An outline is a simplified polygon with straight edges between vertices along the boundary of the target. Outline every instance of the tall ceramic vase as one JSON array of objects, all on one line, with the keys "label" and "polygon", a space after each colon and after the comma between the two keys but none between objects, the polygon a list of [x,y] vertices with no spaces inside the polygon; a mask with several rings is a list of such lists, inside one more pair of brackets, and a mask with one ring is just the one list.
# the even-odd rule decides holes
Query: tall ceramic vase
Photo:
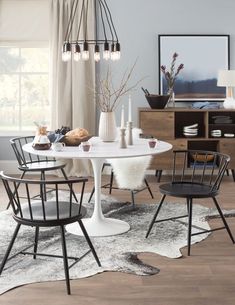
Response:
[{"label": "tall ceramic vase", "polygon": [[100,116],[99,125],[99,137],[105,142],[111,142],[115,140],[117,135],[117,130],[115,117],[115,113],[113,112],[101,112]]}]

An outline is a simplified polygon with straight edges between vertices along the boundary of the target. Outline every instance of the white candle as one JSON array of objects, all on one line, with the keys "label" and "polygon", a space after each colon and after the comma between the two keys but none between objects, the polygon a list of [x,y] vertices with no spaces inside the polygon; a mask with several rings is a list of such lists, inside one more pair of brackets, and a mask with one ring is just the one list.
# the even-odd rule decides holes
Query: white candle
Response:
[{"label": "white candle", "polygon": [[121,114],[121,129],[124,129],[125,127],[124,111],[124,105],[122,105]]},{"label": "white candle", "polygon": [[132,120],[132,108],[131,95],[129,95],[129,108],[128,117],[128,121],[131,122]]}]

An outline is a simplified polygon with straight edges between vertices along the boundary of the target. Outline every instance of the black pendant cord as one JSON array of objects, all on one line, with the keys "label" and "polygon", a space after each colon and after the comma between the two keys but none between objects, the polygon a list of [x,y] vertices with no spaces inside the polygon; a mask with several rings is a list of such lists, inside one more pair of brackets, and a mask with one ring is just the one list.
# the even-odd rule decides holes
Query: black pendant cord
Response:
[{"label": "black pendant cord", "polygon": [[74,20],[76,12],[78,6],[79,0],[74,0],[72,5],[72,9],[71,10],[68,24],[66,33],[65,37],[65,41],[69,41],[69,37],[71,36],[72,28],[72,27]]},{"label": "black pendant cord", "polygon": [[85,3],[84,2],[86,1],[83,0],[82,5],[80,16],[79,21],[79,25],[77,33],[77,40],[76,38],[77,42],[79,40],[79,36],[81,28],[82,18],[83,20],[84,7]]},{"label": "black pendant cord", "polygon": [[102,1],[98,0],[99,1],[100,11],[101,18],[103,29],[105,41],[107,41],[107,38],[105,26],[104,22],[103,13],[101,2]]},{"label": "black pendant cord", "polygon": [[94,1],[94,4],[95,8],[94,6],[95,10],[95,42],[97,46],[98,34],[98,27],[97,12],[97,8],[98,10],[97,5],[97,1]]},{"label": "black pendant cord", "polygon": [[106,2],[106,0],[103,0],[104,3],[108,12],[110,21],[112,25],[113,30],[117,41],[118,43],[118,38],[116,30],[114,26],[113,19],[112,21],[112,16],[108,6]]},{"label": "black pendant cord", "polygon": [[87,40],[87,28],[88,20],[87,22],[88,10],[88,0],[86,2],[86,7],[85,20],[85,24],[84,35],[84,39],[86,43]]},{"label": "black pendant cord", "polygon": [[107,21],[110,31],[110,33],[112,37],[112,41],[114,41],[114,37],[111,24],[110,25],[110,20],[108,19],[110,19],[107,13],[107,11],[106,7],[103,2],[102,0],[99,0],[100,3],[103,8],[104,14],[105,12],[106,20]]}]

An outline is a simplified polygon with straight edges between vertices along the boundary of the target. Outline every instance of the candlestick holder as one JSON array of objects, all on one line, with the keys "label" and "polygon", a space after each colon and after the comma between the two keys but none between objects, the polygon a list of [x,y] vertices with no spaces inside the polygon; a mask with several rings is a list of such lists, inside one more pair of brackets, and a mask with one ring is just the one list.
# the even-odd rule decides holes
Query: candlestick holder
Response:
[{"label": "candlestick holder", "polygon": [[133,123],[132,121],[128,121],[127,123],[128,135],[128,139],[127,141],[128,145],[133,145],[133,141],[132,128]]},{"label": "candlestick holder", "polygon": [[120,138],[119,147],[122,148],[127,148],[125,136],[126,134],[126,129],[124,128],[120,128]]}]

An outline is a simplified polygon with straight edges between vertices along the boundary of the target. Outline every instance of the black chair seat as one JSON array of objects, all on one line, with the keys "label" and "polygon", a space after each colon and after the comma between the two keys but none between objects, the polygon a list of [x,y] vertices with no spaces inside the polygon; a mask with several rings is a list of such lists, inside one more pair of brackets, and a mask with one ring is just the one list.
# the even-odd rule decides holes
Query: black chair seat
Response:
[{"label": "black chair seat", "polygon": [[22,166],[18,166],[19,169],[25,171],[38,171],[45,170],[43,171],[55,170],[63,168],[67,165],[64,163],[59,162],[59,161],[52,160],[48,161],[50,160],[46,161],[41,161],[37,162],[27,163],[26,164]]},{"label": "black chair seat", "polygon": [[[42,206],[41,202],[36,201],[31,203],[31,212],[27,203],[21,206],[22,217],[19,212],[14,216],[15,220],[21,223],[27,224],[31,226],[35,225],[37,221],[39,222],[43,222],[43,226],[51,226],[53,221],[55,221],[57,226],[63,223],[63,225],[68,224],[73,222],[77,219],[82,218],[86,215],[86,208],[81,206],[81,210],[79,213],[79,204],[73,203],[69,206],[67,201],[62,201],[58,202],[58,214],[57,211],[57,205],[56,201],[51,201],[45,202],[44,212]],[[46,216],[46,220],[44,220],[44,213]],[[33,215],[33,220],[31,219],[31,215]]]},{"label": "black chair seat", "polygon": [[197,183],[186,183],[181,182],[177,183],[166,183],[159,186],[159,189],[162,194],[168,195],[170,196],[188,198],[188,197],[199,198],[205,198],[211,196],[215,196],[217,195],[217,191],[211,191],[211,186],[201,184]]}]

